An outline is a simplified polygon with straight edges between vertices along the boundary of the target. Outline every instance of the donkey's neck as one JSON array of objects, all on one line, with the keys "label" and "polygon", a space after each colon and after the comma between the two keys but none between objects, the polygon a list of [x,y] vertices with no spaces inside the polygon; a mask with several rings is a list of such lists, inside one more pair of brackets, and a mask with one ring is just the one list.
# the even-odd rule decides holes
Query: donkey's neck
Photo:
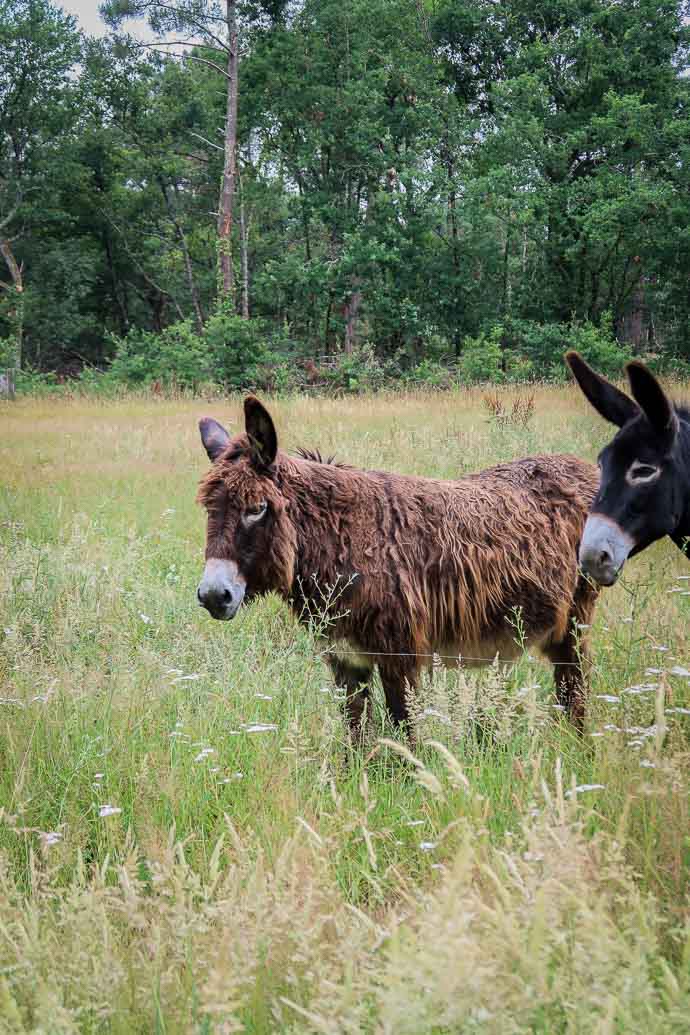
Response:
[{"label": "donkey's neck", "polygon": [[358,515],[371,499],[373,487],[366,473],[305,460],[292,460],[283,472],[281,490],[290,501],[291,519],[296,530],[297,546],[293,587],[293,595],[299,607],[306,602],[318,607],[335,606],[334,601],[346,599],[360,574],[353,554],[353,525],[357,523]]}]

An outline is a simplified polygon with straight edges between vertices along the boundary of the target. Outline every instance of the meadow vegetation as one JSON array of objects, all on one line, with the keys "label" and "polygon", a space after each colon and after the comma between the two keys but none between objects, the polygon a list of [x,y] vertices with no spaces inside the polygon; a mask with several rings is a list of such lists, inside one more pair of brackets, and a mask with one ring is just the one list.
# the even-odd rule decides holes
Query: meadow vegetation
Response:
[{"label": "meadow vegetation", "polygon": [[[214,623],[195,601],[203,560],[204,516],[194,502],[196,483],[207,466],[195,422],[206,411],[234,430],[240,419],[240,398],[180,399],[144,396],[111,400],[23,398],[0,411],[0,1033],[391,1033],[686,1033],[690,1014],[690,915],[688,911],[690,751],[690,565],[665,541],[629,563],[620,584],[602,594],[592,631],[594,662],[586,734],[579,739],[555,704],[550,668],[527,655],[512,669],[430,670],[415,705],[415,753],[387,724],[380,700],[363,753],[349,753],[339,700],[313,633],[297,625],[277,597],[255,602],[230,623]],[[529,453],[565,451],[593,459],[609,433],[574,387],[522,389],[466,390],[325,399],[297,396],[271,401],[284,447],[313,446],[358,465],[448,478]]]}]

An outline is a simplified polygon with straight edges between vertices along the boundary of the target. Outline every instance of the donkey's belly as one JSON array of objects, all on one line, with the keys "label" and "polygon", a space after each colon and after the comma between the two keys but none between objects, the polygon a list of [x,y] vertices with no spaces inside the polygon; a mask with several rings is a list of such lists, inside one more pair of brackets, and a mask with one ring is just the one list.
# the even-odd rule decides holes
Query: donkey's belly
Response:
[{"label": "donkey's belly", "polygon": [[[523,646],[512,637],[506,634],[505,636],[487,638],[477,642],[464,642],[445,643],[435,648],[435,654],[449,667],[465,666],[474,667],[493,663],[498,658],[499,663],[511,663],[517,660],[523,653]],[[539,649],[544,637],[529,638],[524,647]]]}]

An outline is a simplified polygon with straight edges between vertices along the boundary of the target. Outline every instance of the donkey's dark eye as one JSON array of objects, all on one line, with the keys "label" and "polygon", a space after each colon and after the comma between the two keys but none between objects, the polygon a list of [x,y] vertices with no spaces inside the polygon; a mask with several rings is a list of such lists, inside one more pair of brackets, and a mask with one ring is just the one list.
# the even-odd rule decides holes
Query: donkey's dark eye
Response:
[{"label": "donkey's dark eye", "polygon": [[654,465],[646,464],[636,461],[631,466],[626,476],[627,480],[632,484],[648,482],[654,480],[660,473],[660,469]]},{"label": "donkey's dark eye", "polygon": [[246,508],[242,516],[242,521],[245,527],[250,527],[255,524],[263,518],[267,510],[267,503],[265,502]]}]

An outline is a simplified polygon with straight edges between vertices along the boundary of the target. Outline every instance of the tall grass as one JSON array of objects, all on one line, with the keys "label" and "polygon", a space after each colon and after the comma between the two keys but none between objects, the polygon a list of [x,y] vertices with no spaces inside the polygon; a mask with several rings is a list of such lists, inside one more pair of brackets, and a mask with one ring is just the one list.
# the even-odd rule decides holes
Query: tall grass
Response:
[{"label": "tall grass", "polygon": [[[526,657],[512,670],[430,671],[415,703],[415,753],[392,732],[377,700],[368,745],[352,756],[320,647],[275,597],[254,603],[229,624],[214,623],[196,606],[194,593],[202,565],[204,520],[193,501],[197,479],[206,466],[195,427],[204,406],[194,402],[134,399],[109,403],[22,401],[0,409],[0,544],[0,1032],[273,1032],[686,1032],[690,1013],[689,864],[690,568],[675,548],[663,542],[628,564],[622,583],[602,595],[592,632],[595,662],[585,738],[576,737],[555,705],[550,669]],[[537,389],[528,425],[491,421],[480,392],[332,400],[297,398],[272,404],[284,446],[313,445],[355,464],[447,477],[528,453],[566,451],[593,458],[608,432],[572,389]],[[240,417],[239,399],[209,403],[210,411],[234,429]]]}]

